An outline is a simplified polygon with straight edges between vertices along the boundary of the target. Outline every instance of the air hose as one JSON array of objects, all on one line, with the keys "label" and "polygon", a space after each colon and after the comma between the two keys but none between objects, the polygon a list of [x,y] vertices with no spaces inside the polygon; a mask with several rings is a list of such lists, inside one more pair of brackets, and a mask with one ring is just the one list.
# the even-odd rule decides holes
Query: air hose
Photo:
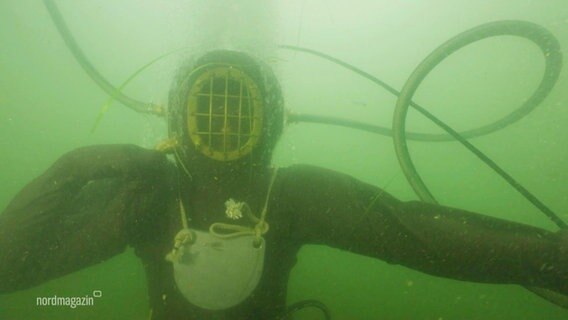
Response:
[{"label": "air hose", "polygon": [[[522,118],[536,108],[550,92],[557,81],[562,65],[562,56],[559,44],[555,37],[546,29],[533,23],[522,21],[499,21],[485,24],[461,33],[440,46],[429,55],[415,70],[407,81],[402,91],[399,92],[384,82],[369,74],[347,63],[323,53],[314,50],[293,46],[285,45],[280,48],[308,53],[330,61],[348,69],[379,85],[398,97],[392,129],[365,124],[354,121],[314,115],[290,114],[288,117],[290,122],[313,122],[340,125],[393,136],[396,153],[405,176],[416,193],[422,200],[432,203],[436,201],[421,179],[412,162],[407,148],[406,139],[425,141],[444,141],[455,139],[473,153],[504,179],[524,197],[555,223],[558,227],[563,229],[567,227],[566,223],[556,214],[487,156],[466,140],[500,130]],[[459,133],[418,104],[411,101],[413,95],[428,73],[452,53],[474,42],[490,37],[508,35],[525,38],[535,43],[542,50],[545,60],[545,71],[539,86],[530,98],[519,107],[508,115],[490,124],[463,132]],[[405,133],[405,122],[408,106],[411,106],[444,130],[448,134]]]},{"label": "air hose", "polygon": [[[499,21],[485,24],[462,33],[443,44],[433,52],[417,67],[400,92],[372,75],[336,58],[314,50],[282,44],[281,48],[313,54],[342,66],[372,81],[398,97],[392,129],[366,124],[354,121],[324,116],[300,114],[288,114],[288,122],[311,122],[338,125],[369,131],[384,135],[392,135],[395,145],[395,150],[401,166],[410,184],[422,200],[435,203],[435,199],[423,182],[412,163],[406,144],[406,139],[425,141],[445,141],[456,139],[502,177],[529,201],[561,228],[568,227],[558,216],[489,158],[465,139],[481,136],[497,131],[519,120],[537,107],[551,91],[557,81],[562,65],[562,56],[558,42],[550,32],[535,24],[523,21]],[[410,100],[414,93],[427,74],[452,53],[472,43],[486,38],[501,35],[509,35],[521,37],[530,40],[539,46],[545,57],[545,71],[539,87],[527,101],[508,115],[490,124],[459,133],[430,113],[425,108]],[[160,106],[150,103],[145,103],[128,97],[106,80],[87,59],[69,31],[58,9],[53,0],[44,0],[45,5],[56,27],[70,51],[88,75],[108,94],[126,106],[138,112],[161,115],[163,111]],[[408,106],[411,106],[446,131],[446,134],[405,133],[405,122]]]},{"label": "air hose", "polygon": [[54,2],[51,0],[44,0],[44,3],[51,18],[59,33],[63,39],[67,47],[82,68],[89,76],[103,91],[129,108],[141,113],[145,113],[161,115],[163,111],[160,106],[150,103],[145,103],[134,99],[127,96],[105,79],[91,63],[86,57],[79,46],[74,39]]},{"label": "air hose", "polygon": [[[411,75],[405,84],[397,101],[393,119],[393,139],[397,156],[402,169],[414,190],[424,202],[437,203],[418,173],[411,160],[407,145],[405,134],[405,125],[408,108],[414,94],[422,82],[431,71],[446,58],[458,50],[470,44],[490,37],[506,35],[522,37],[535,43],[541,50],[545,58],[545,71],[542,79],[537,89],[533,94],[523,105],[508,116],[501,120],[477,130],[479,132],[498,130],[513,122],[518,120],[533,110],[549,93],[557,81],[562,65],[562,57],[559,44],[555,37],[545,29],[535,24],[522,21],[500,21],[479,26],[456,36],[440,46],[424,59]],[[566,223],[559,218],[555,213],[488,157],[453,129],[436,118],[427,116],[431,120],[439,126],[473,153],[504,179],[530,202],[554,222],[561,229],[567,228]],[[530,291],[551,302],[565,308],[568,308],[568,296],[563,295],[543,288],[525,287]],[[424,115],[424,110],[414,107]]]},{"label": "air hose", "polygon": [[[503,119],[473,131],[480,132],[489,132],[501,129],[523,117],[535,108],[550,92],[557,80],[562,64],[562,57],[558,41],[545,29],[532,23],[521,21],[500,21],[479,26],[463,33],[451,39],[432,52],[415,70],[409,78],[403,88],[397,102],[393,120],[393,137],[396,153],[400,164],[409,182],[422,200],[432,203],[436,203],[436,201],[421,179],[413,164],[408,151],[405,134],[405,125],[408,108],[413,95],[426,76],[442,61],[456,51],[474,42],[490,37],[505,35],[516,36],[530,40],[539,46],[545,58],[545,72],[538,88],[529,99],[524,102],[522,106]],[[414,106],[418,111],[426,116],[463,145],[502,177],[528,200],[551,219],[560,228],[568,227],[559,217],[494,162],[470,143],[463,136],[447,125],[421,108]]]},{"label": "air hose", "polygon": [[[387,128],[368,125],[347,120],[309,115],[289,115],[292,121],[303,121],[325,123],[347,126],[382,134],[393,136],[394,145],[399,163],[409,183],[421,200],[431,203],[437,202],[424,183],[413,164],[407,146],[407,138],[424,141],[443,141],[454,138],[491,168],[524,197],[548,217],[562,230],[568,227],[562,219],[487,156],[469,142],[467,138],[476,137],[500,130],[519,120],[537,107],[548,95],[556,83],[562,66],[562,55],[558,41],[547,29],[532,23],[523,21],[499,21],[482,25],[457,35],[440,46],[421,62],[411,75],[400,92],[373,76],[331,56],[309,49],[291,46],[281,46],[286,49],[309,53],[333,62],[342,66],[372,81],[398,97],[393,119],[392,131]],[[535,43],[541,50],[545,59],[545,72],[539,85],[531,97],[517,109],[503,118],[485,126],[459,133],[430,113],[424,107],[412,102],[412,98],[421,83],[431,71],[451,54],[472,43],[491,37],[504,35],[522,37]],[[437,135],[405,132],[406,115],[410,105],[448,133]],[[568,308],[568,296],[547,289],[535,287],[524,287],[529,291],[563,308]]]},{"label": "air hose", "polygon": [[[463,138],[472,138],[482,136],[500,130],[517,121],[534,110],[549,93],[556,82],[562,66],[562,56],[558,42],[554,36],[544,28],[532,23],[521,21],[499,21],[485,24],[460,34],[436,49],[431,55],[436,53],[440,59],[434,67],[452,53],[447,51],[449,42],[455,42],[455,45],[463,44],[453,50],[456,51],[466,45],[491,36],[506,35],[514,35],[526,38],[536,43],[541,49],[545,55],[545,72],[539,87],[523,105],[508,115],[490,124],[459,133]],[[333,117],[299,114],[290,114],[289,122],[299,121],[331,124],[364,130],[383,135],[392,136],[393,131],[388,128]],[[363,77],[380,86],[393,95],[400,97],[401,93],[383,81],[368,73],[352,65],[334,57],[312,49],[289,45],[281,45],[279,48],[311,54],[339,65]],[[452,141],[456,139],[450,134],[431,134],[406,132],[407,139],[421,141]],[[413,107],[428,118],[436,122],[434,117],[422,106],[410,100],[409,105]],[[506,33],[506,28],[511,28],[510,33]],[[492,30],[494,34],[486,34]],[[518,34],[513,34],[514,30]]]}]

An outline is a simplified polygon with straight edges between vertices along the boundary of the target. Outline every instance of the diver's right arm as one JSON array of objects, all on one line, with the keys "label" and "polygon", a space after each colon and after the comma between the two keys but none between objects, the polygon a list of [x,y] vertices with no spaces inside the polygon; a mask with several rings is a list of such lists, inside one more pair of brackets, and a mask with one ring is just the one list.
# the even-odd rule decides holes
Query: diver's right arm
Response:
[{"label": "diver's right arm", "polygon": [[136,235],[135,226],[160,204],[159,199],[167,161],[164,155],[132,145],[104,145],[76,149],[60,158],[43,174],[23,188],[0,215],[0,294],[27,288],[105,260],[123,251]]}]

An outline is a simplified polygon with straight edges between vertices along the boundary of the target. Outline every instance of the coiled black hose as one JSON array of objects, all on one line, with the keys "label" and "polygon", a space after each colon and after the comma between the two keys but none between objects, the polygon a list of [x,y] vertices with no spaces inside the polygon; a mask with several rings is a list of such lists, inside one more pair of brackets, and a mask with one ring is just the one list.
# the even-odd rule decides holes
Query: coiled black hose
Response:
[{"label": "coiled black hose", "polygon": [[[522,21],[500,21],[482,25],[460,34],[440,46],[424,59],[411,75],[401,91],[396,106],[393,119],[393,137],[395,149],[399,162],[409,182],[415,191],[423,201],[435,203],[436,201],[420,177],[413,164],[409,154],[406,139],[405,128],[406,116],[411,99],[419,86],[429,73],[440,63],[454,52],[470,44],[490,37],[506,35],[522,37],[535,43],[541,50],[545,58],[545,72],[538,88],[529,99],[524,102],[522,106],[504,118],[484,127],[469,131],[477,134],[499,130],[523,117],[540,104],[549,93],[557,81],[562,65],[562,56],[559,44],[555,37],[547,30],[533,23]],[[504,179],[530,202],[547,216],[560,228],[568,227],[556,214],[482,152],[467,141],[465,137],[420,107],[413,107],[427,117],[473,153]]]},{"label": "coiled black hose", "polygon": [[[458,141],[510,184],[517,191],[555,223],[559,228],[564,229],[568,227],[562,219],[487,156],[469,142],[467,138],[476,137],[500,130],[519,120],[537,107],[548,95],[556,83],[562,67],[562,55],[558,41],[547,29],[532,23],[523,21],[499,21],[482,25],[462,33],[456,36],[440,46],[421,62],[409,78],[400,92],[375,77],[340,60],[322,53],[309,49],[291,46],[282,46],[283,48],[312,54],[333,62],[342,66],[372,81],[398,97],[393,119],[392,131],[387,128],[380,127],[339,119],[309,115],[289,115],[291,122],[300,121],[327,123],[352,127],[386,135],[392,134],[396,153],[401,167],[409,183],[420,198],[424,201],[433,203],[437,202],[424,183],[413,164],[407,146],[407,138],[425,141],[444,141],[452,138]],[[412,97],[421,83],[432,70],[451,54],[472,43],[491,37],[504,35],[517,36],[530,40],[540,48],[545,58],[545,70],[542,80],[532,96],[518,108],[505,117],[485,126],[459,133],[430,113],[423,107],[411,101]],[[410,105],[448,133],[437,135],[405,132],[406,115]],[[524,287],[539,296],[561,307],[568,308],[568,296],[546,289],[534,287]]]},{"label": "coiled black hose", "polygon": [[[311,122],[331,124],[351,127],[385,135],[392,135],[397,156],[402,169],[407,179],[414,190],[421,199],[428,202],[436,202],[417,172],[411,160],[406,143],[407,139],[426,141],[446,141],[454,139],[458,141],[507,181],[511,186],[555,223],[560,229],[568,227],[562,219],[548,207],[513,178],[482,152],[467,141],[467,138],[473,138],[500,130],[524,117],[538,106],[551,91],[558,79],[562,65],[562,55],[558,41],[549,31],[542,27],[533,23],[522,21],[500,21],[485,24],[459,34],[436,49],[418,66],[408,80],[401,93],[379,79],[347,63],[326,54],[310,49],[287,45],[280,48],[308,53],[330,61],[348,69],[379,85],[398,97],[392,129],[360,123],[354,121],[314,115],[292,114],[288,115],[288,122]],[[542,50],[545,60],[545,71],[539,86],[530,98],[519,107],[508,115],[490,124],[484,126],[459,133],[429,112],[423,107],[411,100],[414,93],[422,81],[437,65],[454,52],[474,42],[490,37],[508,35],[525,38],[535,43]],[[405,133],[405,118],[409,106],[411,106],[444,130],[446,134]]]}]

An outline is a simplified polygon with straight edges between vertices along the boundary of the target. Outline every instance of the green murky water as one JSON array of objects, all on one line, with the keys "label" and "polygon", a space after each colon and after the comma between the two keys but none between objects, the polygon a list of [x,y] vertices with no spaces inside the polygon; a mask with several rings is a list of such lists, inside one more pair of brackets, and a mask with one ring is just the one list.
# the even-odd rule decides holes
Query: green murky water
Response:
[{"label": "green murky water", "polygon": [[[185,53],[164,59],[143,73],[124,91],[142,100],[166,104],[170,79],[185,56],[221,45],[256,52],[270,62],[281,79],[288,110],[342,117],[390,127],[396,98],[366,80],[325,61],[299,53],[277,51],[275,44],[293,44],[322,51],[344,60],[376,76],[400,90],[417,64],[444,41],[467,29],[490,21],[517,19],[534,22],[547,28],[557,37],[566,56],[568,52],[568,3],[564,0],[444,1],[335,1],[313,0],[268,3],[251,1],[56,1],[72,32],[90,60],[116,86],[149,60],[180,47],[189,47]],[[94,135],[89,132],[106,97],[79,67],[55,30],[41,1],[1,0],[0,5],[0,139],[1,155],[0,208],[4,208],[20,188],[47,168],[60,155],[79,146],[109,143],[134,143],[151,148],[167,135],[165,121],[134,113],[118,104],[112,105]],[[476,284],[432,277],[401,267],[326,247],[308,246],[301,251],[289,284],[289,301],[317,298],[328,305],[336,319],[567,319],[568,312],[542,300],[518,286]],[[511,37],[501,37],[479,42],[460,51],[448,59],[428,77],[414,99],[458,130],[476,127],[504,116],[525,100],[539,82],[544,64],[539,50],[527,41]],[[25,291],[0,296],[0,319],[147,319],[148,309],[143,269],[133,254],[129,251],[106,262]],[[568,221],[568,89],[568,73],[563,71],[553,92],[533,113],[504,130],[471,141]],[[409,147],[420,174],[441,203],[554,230],[555,226],[504,182],[458,144],[410,142]],[[275,162],[280,165],[306,163],[335,169],[376,185],[404,200],[416,198],[399,168],[390,138],[344,128],[310,124],[289,125],[277,149]],[[95,290],[103,292],[92,307],[36,307],[37,296],[85,296]],[[413,131],[440,132],[434,126],[411,111],[406,128]],[[316,314],[305,311],[299,319],[318,319]]]}]

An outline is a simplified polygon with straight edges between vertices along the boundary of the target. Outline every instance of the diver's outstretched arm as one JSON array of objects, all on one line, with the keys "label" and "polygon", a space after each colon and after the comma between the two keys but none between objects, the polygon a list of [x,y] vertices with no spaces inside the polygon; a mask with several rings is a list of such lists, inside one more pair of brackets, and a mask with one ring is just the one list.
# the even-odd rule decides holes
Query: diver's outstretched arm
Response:
[{"label": "diver's outstretched arm", "polygon": [[564,233],[555,233],[522,224],[506,221],[462,210],[417,201],[401,202],[382,190],[342,174],[323,169],[305,166],[298,166],[282,170],[283,181],[281,192],[295,219],[290,233],[298,242],[324,244],[381,259],[390,263],[399,264],[434,275],[476,282],[517,284],[547,288],[568,295],[568,235]]},{"label": "diver's outstretched arm", "polygon": [[134,216],[143,216],[158,199],[160,189],[155,184],[164,177],[159,172],[167,163],[165,157],[159,153],[128,145],[109,145],[80,148],[65,155],[43,174],[27,185],[11,202],[0,216],[0,294],[27,288],[102,261],[122,251],[131,240]]}]

